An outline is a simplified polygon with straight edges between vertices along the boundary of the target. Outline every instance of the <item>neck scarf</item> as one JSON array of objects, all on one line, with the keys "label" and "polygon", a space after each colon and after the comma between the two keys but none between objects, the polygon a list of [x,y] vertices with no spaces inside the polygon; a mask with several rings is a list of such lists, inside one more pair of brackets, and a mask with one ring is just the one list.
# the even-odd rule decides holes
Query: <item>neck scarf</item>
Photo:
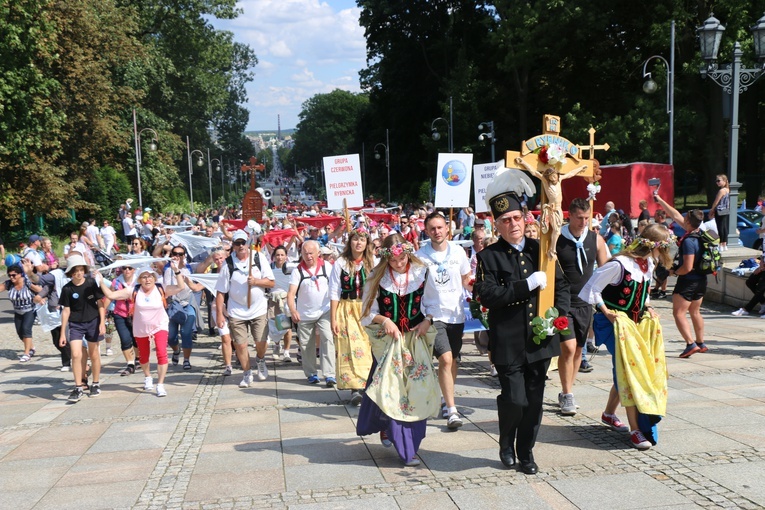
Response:
[{"label": "neck scarf", "polygon": [[569,225],[564,225],[561,230],[561,235],[575,243],[576,249],[578,268],[581,274],[584,274],[584,268],[588,263],[586,254],[583,243],[588,233],[588,229],[586,227],[582,234],[577,238],[570,232]]}]

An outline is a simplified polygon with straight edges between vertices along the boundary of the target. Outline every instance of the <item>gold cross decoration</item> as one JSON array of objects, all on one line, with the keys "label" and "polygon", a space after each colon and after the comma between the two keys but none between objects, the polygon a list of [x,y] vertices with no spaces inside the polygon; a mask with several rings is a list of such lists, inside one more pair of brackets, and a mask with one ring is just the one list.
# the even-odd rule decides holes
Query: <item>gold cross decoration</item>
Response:
[{"label": "gold cross decoration", "polygon": [[249,165],[245,164],[241,165],[241,171],[246,173],[247,172],[251,172],[250,181],[250,191],[255,191],[256,187],[256,179],[255,181],[256,172],[262,172],[265,170],[265,166],[262,164],[257,165],[257,158],[253,156],[249,161]]},{"label": "gold cross decoration", "polygon": [[588,157],[587,159],[591,160],[595,159],[594,154],[596,150],[601,150],[608,151],[610,148],[610,144],[606,143],[599,145],[595,145],[595,136],[596,130],[592,127],[588,130],[589,136],[589,146],[576,146],[582,151],[588,151]]}]

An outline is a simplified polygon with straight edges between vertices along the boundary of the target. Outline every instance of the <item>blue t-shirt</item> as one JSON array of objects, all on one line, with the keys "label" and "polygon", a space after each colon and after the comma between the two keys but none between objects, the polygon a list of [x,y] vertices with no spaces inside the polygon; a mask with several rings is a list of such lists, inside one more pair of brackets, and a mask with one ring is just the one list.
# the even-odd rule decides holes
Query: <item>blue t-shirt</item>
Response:
[{"label": "blue t-shirt", "polygon": [[694,269],[687,274],[678,276],[680,278],[691,280],[698,280],[706,278],[706,275],[696,270],[696,258],[699,254],[701,250],[700,245],[700,241],[698,237],[687,235],[680,244],[678,252],[678,260],[681,267],[684,259],[684,255],[694,255]]},{"label": "blue t-shirt", "polygon": [[611,255],[615,255],[621,251],[623,247],[623,238],[618,234],[612,233],[607,242],[608,247]]}]

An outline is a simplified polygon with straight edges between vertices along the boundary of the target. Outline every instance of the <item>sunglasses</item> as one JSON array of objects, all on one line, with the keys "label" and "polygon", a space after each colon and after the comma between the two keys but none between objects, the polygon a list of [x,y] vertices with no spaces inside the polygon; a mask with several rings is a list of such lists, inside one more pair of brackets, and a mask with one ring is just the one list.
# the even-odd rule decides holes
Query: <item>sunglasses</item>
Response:
[{"label": "sunglasses", "polygon": [[171,252],[171,256],[177,256],[181,257],[185,255],[185,252]]},{"label": "sunglasses", "polygon": [[10,278],[18,277],[20,275],[16,273],[8,273],[7,277],[8,276]]},{"label": "sunglasses", "polygon": [[134,270],[134,268],[129,266],[125,266],[124,265],[123,270]]},{"label": "sunglasses", "polygon": [[233,245],[237,246],[241,246],[246,244],[246,241],[242,240],[238,240],[234,242],[233,241]]}]

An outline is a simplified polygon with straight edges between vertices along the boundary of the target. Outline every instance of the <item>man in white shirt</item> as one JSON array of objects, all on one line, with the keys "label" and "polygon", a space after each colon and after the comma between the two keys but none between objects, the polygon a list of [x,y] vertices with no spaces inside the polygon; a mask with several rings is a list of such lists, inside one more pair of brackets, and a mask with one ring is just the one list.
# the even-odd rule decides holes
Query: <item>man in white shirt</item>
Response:
[{"label": "man in white shirt", "polygon": [[29,242],[27,247],[23,253],[23,258],[30,261],[36,273],[42,274],[47,273],[49,269],[48,265],[44,263],[39,251],[42,243],[42,238],[35,234],[34,234],[29,237]]},{"label": "man in white shirt", "polygon": [[268,337],[267,318],[268,303],[265,294],[265,289],[274,288],[274,275],[269,264],[261,252],[257,251],[251,252],[248,246],[248,234],[240,230],[233,234],[233,252],[219,269],[219,275],[216,286],[217,325],[222,328],[226,321],[224,310],[226,293],[228,296],[228,303],[226,308],[229,318],[229,327],[237,355],[244,373],[239,386],[243,388],[249,387],[253,380],[248,349],[248,332],[252,335],[256,348],[256,362],[257,376],[260,381],[267,380],[268,374],[265,358]]},{"label": "man in white shirt", "polygon": [[335,371],[335,347],[330,321],[330,304],[328,283],[332,268],[330,263],[322,260],[319,253],[320,247],[318,242],[310,240],[303,243],[301,250],[301,263],[292,271],[289,290],[287,296],[287,302],[293,322],[297,324],[298,338],[302,353],[302,367],[309,384],[317,384],[319,380],[316,365],[316,349],[315,342],[317,331],[320,338],[320,346],[321,354],[320,365],[327,387],[336,386]]},{"label": "man in white shirt", "polygon": [[438,377],[444,401],[443,417],[447,418],[447,428],[454,430],[462,426],[462,421],[458,413],[454,400],[454,387],[460,355],[465,318],[464,311],[464,289],[468,288],[471,277],[470,263],[463,248],[448,241],[447,221],[441,213],[433,212],[425,219],[425,227],[431,243],[415,253],[428,267],[429,271],[422,305],[433,311],[433,317],[429,317],[437,332],[434,348],[434,354],[438,360]]},{"label": "man in white shirt", "polygon": [[128,211],[125,217],[122,221],[123,232],[128,245],[136,238],[137,234],[132,217],[132,213]]}]

